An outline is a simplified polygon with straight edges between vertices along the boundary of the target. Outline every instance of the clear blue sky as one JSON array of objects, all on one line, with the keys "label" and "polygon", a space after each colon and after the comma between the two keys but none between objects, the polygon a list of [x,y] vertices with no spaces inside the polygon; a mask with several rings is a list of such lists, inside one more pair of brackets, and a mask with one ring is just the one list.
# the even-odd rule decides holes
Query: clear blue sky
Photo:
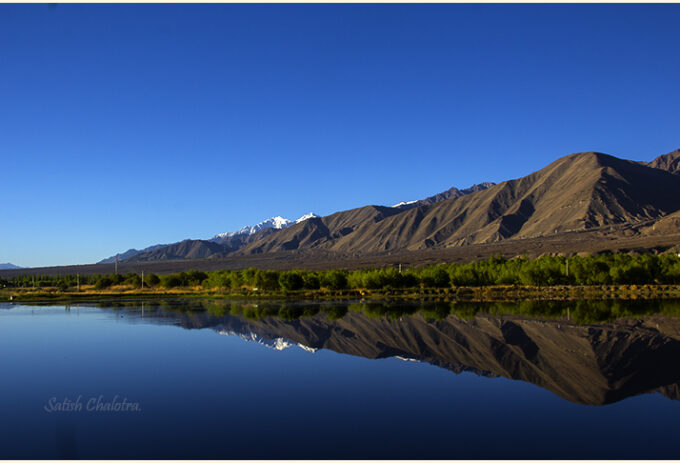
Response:
[{"label": "clear blue sky", "polygon": [[2,167],[0,261],[29,266],[89,263],[128,249],[192,238],[206,238],[278,215],[294,219],[311,210],[321,215],[369,204],[388,204],[425,197],[451,187],[521,177],[571,152],[596,150],[635,160],[647,160],[680,147],[680,5],[129,5],[5,5],[0,5],[0,158]]}]

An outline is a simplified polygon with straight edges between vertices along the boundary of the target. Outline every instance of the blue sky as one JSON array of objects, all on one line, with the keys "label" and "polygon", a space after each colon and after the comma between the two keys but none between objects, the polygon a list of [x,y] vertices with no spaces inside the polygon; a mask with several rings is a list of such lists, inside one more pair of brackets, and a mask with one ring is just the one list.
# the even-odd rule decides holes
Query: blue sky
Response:
[{"label": "blue sky", "polygon": [[128,249],[192,238],[206,238],[278,215],[294,219],[311,210],[321,215],[370,204],[388,204],[425,197],[452,187],[521,177],[568,153],[594,150],[643,161],[680,147],[680,34],[680,5],[360,5],[133,5],[5,5],[0,5],[0,159],[2,163],[0,261],[25,266],[89,263]]}]

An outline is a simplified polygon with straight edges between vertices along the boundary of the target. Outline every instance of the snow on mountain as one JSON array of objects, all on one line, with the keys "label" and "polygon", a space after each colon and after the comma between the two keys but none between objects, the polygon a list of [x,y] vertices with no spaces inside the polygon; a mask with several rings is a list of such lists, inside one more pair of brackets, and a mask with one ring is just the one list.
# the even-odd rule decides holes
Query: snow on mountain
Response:
[{"label": "snow on mountain", "polygon": [[228,237],[239,235],[251,235],[256,233],[263,229],[269,228],[278,229],[282,229],[309,219],[314,218],[319,216],[311,212],[304,215],[295,221],[278,216],[271,218],[252,226],[246,226],[234,232],[227,232],[216,235],[210,240],[214,241]]},{"label": "snow on mountain", "polygon": [[395,207],[400,207],[416,203],[419,200],[414,200],[410,201],[400,202],[392,206],[391,207],[397,208]]},{"label": "snow on mountain", "polygon": [[[312,218],[320,217],[311,211],[294,221],[280,216],[273,217],[252,226],[247,226],[233,232],[227,232],[218,234],[209,239],[209,241],[223,245],[227,244],[231,251],[249,241],[242,239],[246,236],[252,235],[264,229],[274,229],[279,230]],[[151,246],[141,250],[131,249],[123,253],[118,254],[119,261],[130,259],[138,255],[172,245],[163,244]],[[115,262],[116,256],[115,255],[97,262],[99,264]]]},{"label": "snow on mountain", "polygon": [[295,221],[296,224],[312,218],[316,218],[321,217],[312,212],[309,212],[301,217]]},{"label": "snow on mountain", "polygon": [[227,232],[219,234],[212,238],[215,239],[227,237],[244,234],[247,235],[252,235],[263,229],[267,228],[282,229],[294,223],[293,221],[279,216],[276,216],[252,226],[246,226],[234,232]]}]

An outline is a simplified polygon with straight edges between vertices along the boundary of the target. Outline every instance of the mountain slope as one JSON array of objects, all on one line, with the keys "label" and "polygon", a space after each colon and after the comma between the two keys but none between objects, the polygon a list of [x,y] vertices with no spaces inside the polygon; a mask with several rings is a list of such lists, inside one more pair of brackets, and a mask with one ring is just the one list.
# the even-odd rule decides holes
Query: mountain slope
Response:
[{"label": "mountain slope", "polygon": [[152,251],[138,254],[126,260],[126,262],[140,262],[158,260],[193,259],[197,259],[209,257],[220,257],[227,254],[225,247],[212,241],[200,240],[184,240],[184,241],[170,245],[160,247]]},{"label": "mountain slope", "polygon": [[[311,218],[320,217],[314,213],[310,212],[293,221],[279,216],[273,217],[257,224],[253,226],[246,226],[235,232],[222,233],[215,236],[210,240],[220,244],[224,244],[231,248],[238,242],[244,241],[244,237],[254,235],[263,230],[269,229],[278,230],[285,228],[289,226],[303,222]],[[231,239],[235,237],[239,237],[236,241]]]},{"label": "mountain slope", "polygon": [[400,209],[381,206],[367,206],[335,213],[325,217],[313,218],[279,231],[252,243],[242,249],[238,253],[263,253],[275,251],[286,251],[304,248],[316,247],[325,244],[331,244],[346,235],[351,234],[367,224],[373,224],[379,222],[385,218],[400,213]]},{"label": "mountain slope", "polygon": [[142,262],[158,260],[215,257],[220,257],[237,250],[249,243],[262,238],[275,230],[285,228],[290,225],[299,223],[318,216],[311,212],[304,215],[295,221],[290,220],[279,216],[268,219],[253,226],[247,226],[235,232],[229,232],[216,235],[208,241],[218,244],[218,247],[204,244],[206,240],[186,240],[175,243],[154,245],[141,250],[131,249],[123,253],[102,260],[96,263],[102,264],[115,262],[117,256],[119,261],[136,262]]},{"label": "mountain slope", "polygon": [[480,184],[476,184],[468,188],[462,190],[455,187],[453,187],[443,192],[429,197],[422,200],[418,200],[399,203],[391,206],[402,209],[408,209],[420,206],[429,205],[449,199],[455,198],[487,189],[495,184],[491,182],[484,182]]},{"label": "mountain slope", "polygon": [[344,227],[330,217],[343,218],[354,215],[363,208],[337,213],[319,220],[314,231],[302,225],[295,225],[250,244],[239,251],[244,253],[284,251],[294,249],[317,248],[350,253],[367,253],[401,249],[417,250],[432,247],[444,247],[493,242],[513,238],[527,238],[660,217],[680,208],[680,182],[676,176],[662,170],[600,153],[575,153],[561,158],[542,169],[523,178],[507,181],[475,193],[393,213],[382,213],[373,218],[356,221],[351,227]]},{"label": "mountain slope", "polygon": [[111,256],[98,262],[98,264],[115,263],[117,256],[119,261],[127,260],[139,254],[152,251],[167,246],[166,244],[159,244],[157,245],[153,245],[146,248],[140,250],[134,249],[130,249],[123,253],[117,255]]},{"label": "mountain slope", "polygon": [[310,213],[293,222],[279,216],[235,232],[219,234],[210,240],[188,240],[137,254],[130,258],[130,262],[246,255],[309,250],[356,257],[365,255],[493,243],[506,240],[558,236],[563,233],[578,232],[608,226],[608,240],[624,233],[628,236],[652,236],[661,234],[666,230],[678,232],[678,220],[659,220],[680,210],[680,177],[675,173],[680,162],[680,150],[660,157],[649,163],[628,161],[605,154],[592,152],[568,155],[529,175],[495,185],[485,183],[463,190],[454,188],[429,198],[395,207],[367,206],[339,212],[321,218]]},{"label": "mountain slope", "polygon": [[211,241],[220,242],[220,240],[232,237],[238,235],[253,235],[261,230],[270,228],[275,229],[282,229],[294,223],[293,221],[279,216],[276,216],[261,222],[253,226],[246,226],[234,232],[228,232],[219,234],[210,239]]},{"label": "mountain slope", "polygon": [[672,152],[658,157],[651,162],[646,164],[652,167],[668,171],[675,174],[680,174],[680,149],[679,149]]}]

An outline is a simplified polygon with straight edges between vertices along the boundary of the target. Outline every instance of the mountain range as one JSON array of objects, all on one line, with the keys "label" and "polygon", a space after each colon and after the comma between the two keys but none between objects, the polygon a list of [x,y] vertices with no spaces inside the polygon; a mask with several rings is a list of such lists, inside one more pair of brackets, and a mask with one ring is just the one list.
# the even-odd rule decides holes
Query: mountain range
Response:
[{"label": "mountain range", "polygon": [[[310,212],[294,221],[278,216],[270,218],[255,225],[244,227],[234,232],[226,232],[218,234],[208,240],[185,240],[171,244],[161,244],[150,246],[141,250],[131,249],[117,255],[111,256],[98,262],[97,264],[114,263],[117,257],[119,262],[126,261],[130,262],[169,259],[199,258],[211,256],[219,256],[239,248],[252,241],[250,237],[263,230],[279,230],[308,219],[318,217],[316,214]],[[214,246],[211,242],[222,246]]]},{"label": "mountain range", "polygon": [[599,152],[576,153],[562,157],[543,168],[524,177],[505,181],[498,184],[484,183],[464,189],[453,188],[425,199],[399,203],[391,207],[370,205],[336,213],[322,217],[310,213],[295,221],[278,217],[232,232],[219,234],[208,240],[188,240],[168,245],[159,245],[139,251],[131,250],[120,255],[118,259],[133,262],[242,256],[257,254],[316,251],[355,256],[398,251],[419,251],[429,249],[443,249],[513,240],[523,240],[595,230],[607,230],[611,233],[649,234],[680,231],[680,149],[646,162],[630,161]]}]

